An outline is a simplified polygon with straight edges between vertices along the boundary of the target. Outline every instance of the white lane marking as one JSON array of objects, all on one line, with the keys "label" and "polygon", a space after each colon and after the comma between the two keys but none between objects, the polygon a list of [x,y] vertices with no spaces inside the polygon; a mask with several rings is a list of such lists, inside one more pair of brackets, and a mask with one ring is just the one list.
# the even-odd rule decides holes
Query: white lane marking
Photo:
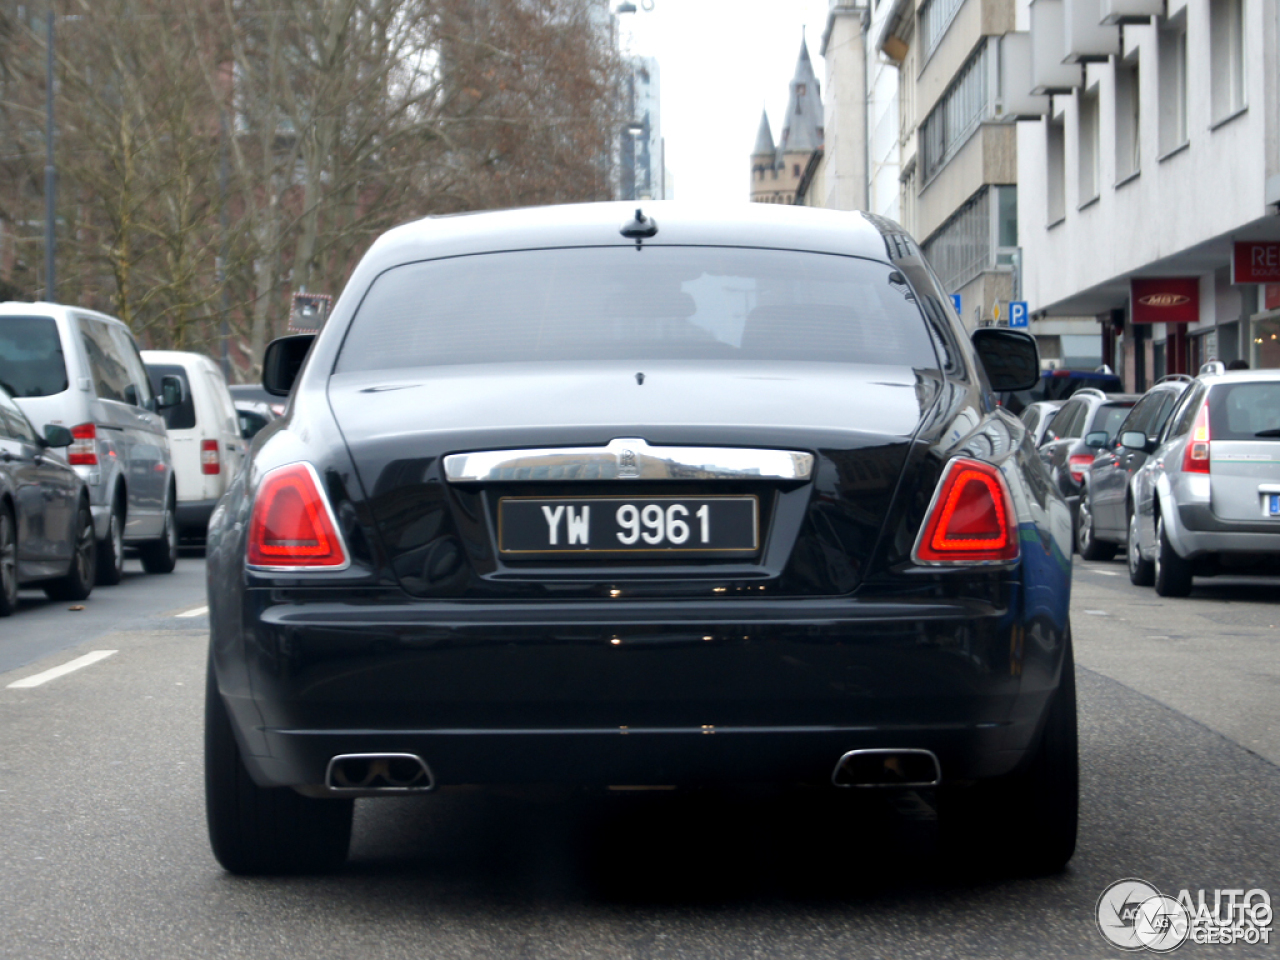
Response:
[{"label": "white lane marking", "polygon": [[1109,616],[1108,612],[1104,610],[1085,610],[1084,612],[1089,615],[1098,616]]},{"label": "white lane marking", "polygon": [[1119,576],[1119,574],[1113,571],[1109,571],[1093,569],[1088,570],[1096,575],[1111,576]]},{"label": "white lane marking", "polygon": [[175,618],[193,618],[207,614],[209,610],[208,606],[202,606],[175,615]]},{"label": "white lane marking", "polygon": [[62,665],[9,684],[7,688],[12,689],[23,689],[35,687],[68,674],[104,659],[119,651],[113,650],[98,650],[77,658]]}]

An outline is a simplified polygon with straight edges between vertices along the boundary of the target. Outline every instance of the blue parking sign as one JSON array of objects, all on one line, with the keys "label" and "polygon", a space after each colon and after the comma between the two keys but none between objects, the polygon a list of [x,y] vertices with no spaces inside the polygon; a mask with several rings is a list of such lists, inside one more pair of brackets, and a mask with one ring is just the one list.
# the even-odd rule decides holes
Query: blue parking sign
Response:
[{"label": "blue parking sign", "polygon": [[961,314],[961,295],[958,293],[952,293],[951,298],[955,312],[959,315]]},{"label": "blue parking sign", "polygon": [[1029,318],[1027,301],[1010,301],[1008,323],[1011,328],[1025,328],[1029,326]]}]

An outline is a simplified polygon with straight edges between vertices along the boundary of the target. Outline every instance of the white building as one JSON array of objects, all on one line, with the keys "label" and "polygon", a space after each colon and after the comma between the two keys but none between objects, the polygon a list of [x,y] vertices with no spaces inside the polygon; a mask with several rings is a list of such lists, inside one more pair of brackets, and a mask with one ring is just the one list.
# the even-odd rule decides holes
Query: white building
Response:
[{"label": "white building", "polygon": [[630,57],[625,92],[628,116],[619,140],[619,172],[618,197],[623,200],[646,199],[669,199],[665,181],[665,143],[661,133],[660,74],[658,60],[651,57]]},{"label": "white building", "polygon": [[1205,359],[1245,359],[1253,366],[1280,367],[1280,285],[1280,246],[1280,10],[1273,0],[1019,0],[1018,29],[1029,30],[1024,68],[1007,79],[1017,96],[1039,92],[1041,117],[1018,124],[1019,234],[1022,248],[1023,292],[1034,316],[1032,330],[1044,338],[1059,317],[1090,316],[1100,358],[1116,367],[1130,389],[1141,389],[1166,372],[1195,372]]}]

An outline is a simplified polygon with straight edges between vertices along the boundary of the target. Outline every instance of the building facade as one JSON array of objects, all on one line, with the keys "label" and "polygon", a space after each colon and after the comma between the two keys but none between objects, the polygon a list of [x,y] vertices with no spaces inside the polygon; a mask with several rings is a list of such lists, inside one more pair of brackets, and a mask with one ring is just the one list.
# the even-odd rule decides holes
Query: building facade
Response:
[{"label": "building facade", "polygon": [[666,182],[665,145],[661,130],[660,71],[657,59],[650,57],[631,57],[628,61],[630,67],[626,79],[627,120],[619,135],[618,198],[624,200],[669,199]]},{"label": "building facade", "polygon": [[1208,359],[1245,360],[1253,366],[1280,367],[1280,8],[1275,0],[1019,0],[1019,23],[1028,30],[1033,67],[1017,79],[1017,89],[1035,91],[1045,100],[1042,115],[1018,124],[1019,234],[1022,240],[1025,294],[1037,325],[1052,324],[1058,317],[1088,315],[1102,358],[1121,373],[1128,388],[1141,390],[1165,373],[1195,372]]}]

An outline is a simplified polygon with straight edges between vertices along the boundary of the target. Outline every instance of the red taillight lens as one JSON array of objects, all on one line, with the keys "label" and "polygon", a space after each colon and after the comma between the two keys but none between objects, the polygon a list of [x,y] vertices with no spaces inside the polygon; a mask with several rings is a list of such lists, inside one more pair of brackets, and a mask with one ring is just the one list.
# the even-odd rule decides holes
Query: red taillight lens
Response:
[{"label": "red taillight lens", "polygon": [[1019,543],[1011,495],[999,470],[989,463],[959,458],[950,462],[945,470],[914,551],[916,561],[923,564],[1002,562],[1014,560],[1019,556]]},{"label": "red taillight lens", "polygon": [[1069,472],[1073,480],[1077,483],[1082,483],[1084,473],[1094,461],[1094,455],[1090,454],[1075,454],[1068,457],[1068,466]]},{"label": "red taillight lens", "polygon": [[68,448],[68,462],[73,465],[97,466],[98,462],[96,442],[96,425],[92,423],[86,423],[71,427],[73,442]]},{"label": "red taillight lens", "polygon": [[220,461],[218,441],[207,439],[201,442],[201,466],[203,475],[216,475],[220,473]]},{"label": "red taillight lens", "polygon": [[1185,447],[1182,468],[1183,473],[1210,473],[1210,447],[1211,435],[1207,399],[1198,414]]},{"label": "red taillight lens", "polygon": [[274,568],[340,568],[348,562],[328,504],[321,491],[315,471],[309,464],[296,463],[271,471],[262,479],[254,505],[249,531],[248,562],[251,566]]}]

